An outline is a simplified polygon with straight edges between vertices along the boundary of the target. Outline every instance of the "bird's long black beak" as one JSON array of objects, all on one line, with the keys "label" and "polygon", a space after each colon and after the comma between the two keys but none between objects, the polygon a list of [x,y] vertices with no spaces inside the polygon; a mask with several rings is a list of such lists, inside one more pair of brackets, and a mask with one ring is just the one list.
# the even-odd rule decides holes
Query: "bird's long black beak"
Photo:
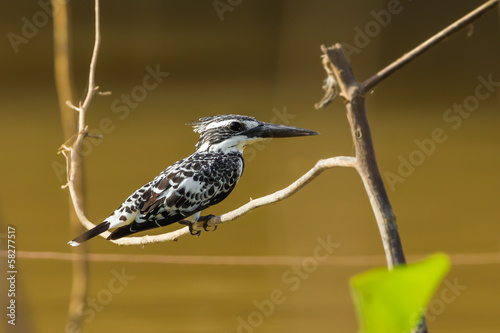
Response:
[{"label": "bird's long black beak", "polygon": [[243,133],[249,137],[262,138],[275,138],[290,137],[305,136],[318,135],[318,132],[296,127],[282,125],[262,122],[260,125],[250,129]]}]

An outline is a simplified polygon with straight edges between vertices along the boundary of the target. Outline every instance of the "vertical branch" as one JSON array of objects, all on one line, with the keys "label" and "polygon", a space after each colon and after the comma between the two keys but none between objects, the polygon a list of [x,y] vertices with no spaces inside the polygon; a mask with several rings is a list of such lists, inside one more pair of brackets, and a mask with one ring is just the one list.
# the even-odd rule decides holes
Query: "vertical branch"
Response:
[{"label": "vertical branch", "polygon": [[[406,263],[401,241],[398,230],[395,216],[382,180],[377,164],[365,107],[365,95],[361,92],[361,88],[354,76],[340,44],[337,44],[329,48],[321,47],[328,60],[324,62],[325,68],[330,77],[332,84],[331,90],[339,94],[346,104],[347,116],[350,126],[356,153],[356,168],[363,182],[377,222],[386,256],[388,268],[392,270],[394,266]],[[417,332],[426,333],[427,329],[425,320],[422,316]]]},{"label": "vertical branch", "polygon": [[389,269],[399,264],[404,264],[405,260],[394,214],[391,206],[377,165],[365,108],[365,93],[383,80],[443,40],[480,17],[486,12],[498,5],[499,0],[490,0],[485,3],[437,33],[433,36],[359,85],[354,76],[340,44],[335,45],[329,48],[321,47],[324,54],[323,63],[328,76],[324,88],[326,92],[325,96],[320,103],[316,104],[317,108],[324,107],[337,95],[343,97],[346,104],[348,118],[356,150],[357,168],[365,186],[381,233]]},{"label": "vertical branch", "polygon": [[[323,57],[323,65],[327,74],[327,78],[324,85],[325,95],[321,101],[315,105],[317,109],[328,105],[338,94],[342,97],[346,105],[348,119],[356,152],[356,168],[361,177],[370,201],[380,231],[389,269],[406,262],[397,226],[396,219],[389,201],[377,164],[365,107],[365,94],[383,80],[440,42],[469,24],[491,9],[498,5],[499,0],[490,0],[436,34],[377,73],[359,85],[354,76],[340,44],[327,48],[322,45]],[[423,317],[416,331],[422,333],[427,332],[427,325]]]},{"label": "vertical branch", "polygon": [[[73,99],[71,79],[69,48],[68,37],[69,30],[68,25],[68,10],[67,3],[54,0],[52,2],[54,16],[54,60],[55,80],[65,140],[68,140],[77,130],[75,113],[71,108],[66,105],[66,101]],[[78,254],[77,259],[72,262],[73,271],[72,282],[68,312],[69,321],[74,323],[74,326],[80,328],[81,324],[84,304],[88,290],[88,266],[86,245],[78,248],[74,248],[72,251]],[[82,205],[84,205],[84,183],[83,162],[79,153],[76,159],[75,186]],[[71,199],[69,199],[70,231],[72,235],[77,235],[81,233],[83,229],[72,207]]]},{"label": "vertical branch", "polygon": [[90,228],[94,226],[86,217],[84,211],[82,203],[83,199],[79,194],[77,190],[76,180],[82,166],[81,147],[83,140],[88,134],[85,122],[85,115],[92,99],[98,88],[95,84],[95,72],[97,64],[97,57],[101,38],[100,34],[99,11],[99,0],[95,0],[95,38],[93,51],[89,71],[89,78],[87,92],[85,99],[78,107],[67,101],[66,104],[79,114],[76,138],[71,146],[66,144],[62,145],[60,150],[67,159],[67,170],[68,174],[66,187],[68,187],[75,212],[81,222],[85,227]]},{"label": "vertical branch", "polygon": [[396,219],[389,201],[377,164],[368,121],[365,108],[365,97],[360,92],[360,87],[356,80],[339,43],[329,48],[322,48],[329,60],[327,65],[334,78],[339,95],[344,98],[347,110],[347,115],[350,126],[356,153],[356,167],[365,187],[380,231],[389,269],[406,262],[397,228]]}]

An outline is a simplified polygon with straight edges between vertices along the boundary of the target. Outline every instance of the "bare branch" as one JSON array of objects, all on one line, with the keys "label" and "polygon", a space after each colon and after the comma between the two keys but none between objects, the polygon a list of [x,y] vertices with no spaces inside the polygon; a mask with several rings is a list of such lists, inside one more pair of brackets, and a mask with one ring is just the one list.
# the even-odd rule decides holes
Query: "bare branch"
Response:
[{"label": "bare branch", "polygon": [[[252,200],[246,204],[232,211],[219,216],[214,217],[207,222],[207,226],[214,227],[223,223],[231,222],[259,207],[275,203],[285,199],[293,195],[318,176],[324,171],[336,167],[356,167],[356,160],[354,157],[342,156],[319,160],[314,167],[290,185],[283,189],[260,198]],[[110,241],[119,245],[142,245],[161,242],[171,241],[175,241],[180,237],[190,234],[188,226],[175,231],[155,236],[129,237]],[[193,225],[193,230],[201,230],[203,226],[203,222],[198,222]]]},{"label": "bare branch", "polygon": [[318,109],[322,108],[329,104],[338,94],[339,90],[338,84],[335,78],[332,66],[328,57],[326,54],[326,49],[322,45],[322,49],[324,53],[322,56],[322,63],[326,73],[327,73],[327,77],[324,81],[323,85],[323,89],[325,92],[325,94],[321,101],[315,104],[315,108]]},{"label": "bare branch", "polygon": [[68,146],[64,145],[60,148],[67,160],[68,177],[66,186],[68,187],[75,211],[81,223],[88,229],[94,227],[93,223],[89,221],[85,215],[81,198],[77,190],[75,182],[81,163],[80,149],[87,132],[87,128],[85,124],[85,117],[86,113],[94,94],[98,88],[95,84],[95,72],[97,64],[97,58],[101,39],[100,35],[99,10],[99,0],[95,0],[95,41],[90,66],[88,88],[86,96],[83,102],[77,107],[72,104],[70,100],[65,103],[79,113],[77,134],[73,145],[68,150]]},{"label": "bare branch", "polygon": [[[345,103],[352,136],[356,152],[357,170],[362,180],[369,198],[379,229],[386,256],[387,264],[389,269],[406,262],[397,226],[396,219],[381,177],[377,164],[365,107],[365,98],[366,92],[373,88],[384,79],[455,32],[467,25],[498,4],[498,0],[491,0],[486,3],[435,35],[376,74],[360,85],[356,80],[340,43],[328,48],[322,46],[323,56],[323,63],[327,76],[326,84],[324,85],[325,95],[321,101],[316,104],[316,108],[322,107],[330,103],[337,93],[343,98]],[[422,333],[427,332],[427,326],[423,316],[416,331]]]},{"label": "bare branch", "polygon": [[469,24],[497,5],[499,0],[490,0],[450,25],[427,40],[386,67],[361,84],[360,85],[360,90],[362,94],[366,93],[380,82],[396,71],[404,66],[429,49],[447,38],[451,35]]},{"label": "bare branch", "polygon": [[214,227],[219,224],[232,221],[239,217],[240,217],[259,207],[275,203],[284,200],[297,192],[318,176],[324,171],[336,167],[356,167],[356,157],[338,156],[318,161],[314,167],[301,177],[285,188],[276,192],[257,199],[252,200],[248,203],[232,211],[219,216],[215,217],[208,221],[208,226]]},{"label": "bare branch", "polygon": [[321,47],[329,59],[332,70],[339,88],[339,94],[344,98],[347,111],[347,115],[355,148],[357,161],[357,169],[362,179],[380,230],[389,268],[399,264],[405,264],[405,259],[397,227],[396,219],[389,201],[377,164],[369,126],[365,108],[365,99],[364,95],[360,93],[358,84],[355,79],[348,61],[343,52],[340,43],[328,48]]},{"label": "bare branch", "polygon": [[391,206],[376,162],[375,155],[365,108],[365,93],[400,68],[453,33],[467,25],[498,4],[498,0],[490,0],[423,43],[413,50],[379,72],[363,83],[358,84],[340,44],[327,48],[323,46],[321,48],[324,54],[322,63],[327,75],[327,80],[331,85],[324,87],[325,95],[321,101],[316,104],[316,108],[326,106],[337,93],[344,99],[347,111],[347,115],[351,128],[351,132],[356,149],[357,169],[363,181],[373,209],[380,231],[387,259],[388,266],[391,270],[395,265],[406,263],[397,227],[396,219]]}]

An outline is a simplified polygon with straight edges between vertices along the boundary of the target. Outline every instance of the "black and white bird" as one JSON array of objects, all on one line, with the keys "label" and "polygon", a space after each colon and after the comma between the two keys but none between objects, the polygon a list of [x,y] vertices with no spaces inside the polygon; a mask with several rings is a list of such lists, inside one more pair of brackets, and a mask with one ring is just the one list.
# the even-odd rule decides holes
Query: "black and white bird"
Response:
[{"label": "black and white bird", "polygon": [[243,151],[246,146],[253,142],[269,138],[304,136],[317,135],[317,132],[300,128],[261,122],[252,117],[237,115],[218,115],[200,119],[192,124],[195,132],[201,134],[194,154],[171,165],[150,182],[140,188],[127,198],[125,202],[110,216],[94,228],[84,233],[68,243],[73,246],[77,246],[86,241],[110,229],[115,229],[107,239],[114,240],[139,232],[155,228],[162,227],[187,219],[193,222],[200,221],[206,221],[214,215],[200,216],[201,211],[224,200],[232,191],[242,174],[244,168]]}]

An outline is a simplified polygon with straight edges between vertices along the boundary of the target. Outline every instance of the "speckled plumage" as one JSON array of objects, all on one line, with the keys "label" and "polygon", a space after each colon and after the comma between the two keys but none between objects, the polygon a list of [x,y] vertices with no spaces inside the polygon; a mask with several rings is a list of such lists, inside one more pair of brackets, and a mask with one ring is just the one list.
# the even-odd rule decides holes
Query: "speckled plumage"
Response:
[{"label": "speckled plumage", "polygon": [[107,239],[118,239],[139,232],[154,228],[166,226],[185,219],[197,220],[201,211],[222,201],[231,193],[243,172],[244,164],[242,152],[247,144],[264,138],[293,136],[316,135],[316,132],[293,127],[263,123],[251,117],[235,115],[220,115],[211,117],[202,118],[193,124],[195,132],[200,133],[200,139],[196,145],[197,151],[190,156],[171,165],[151,181],[140,188],[127,198],[124,203],[99,225],[69,242],[70,245],[75,246],[109,229],[115,229]]},{"label": "speckled plumage", "polygon": [[123,223],[131,223],[117,229],[110,235],[108,239],[117,239],[133,233],[171,224],[188,217],[225,199],[234,188],[243,171],[244,164],[241,152],[231,152],[224,154],[210,152],[196,152],[187,158],[177,162],[158,175],[154,180],[140,188],[133,194],[108,218],[103,222],[110,222],[110,228],[116,227]]}]

